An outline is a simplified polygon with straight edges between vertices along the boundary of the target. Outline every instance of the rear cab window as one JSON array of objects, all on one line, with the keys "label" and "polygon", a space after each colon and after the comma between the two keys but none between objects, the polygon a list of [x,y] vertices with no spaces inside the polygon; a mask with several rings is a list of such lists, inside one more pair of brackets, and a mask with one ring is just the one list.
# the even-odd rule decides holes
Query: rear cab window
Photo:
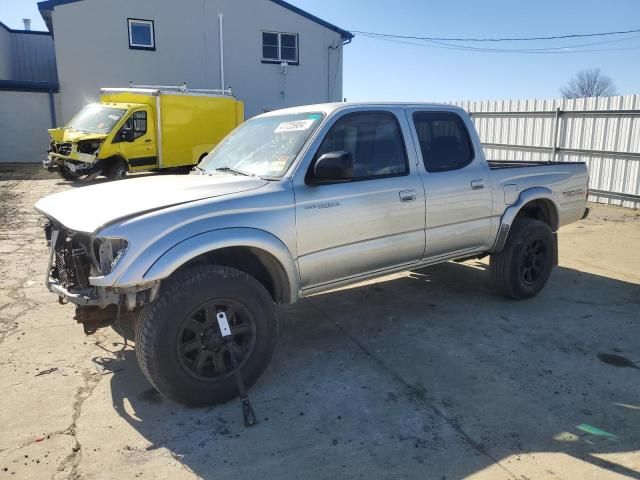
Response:
[{"label": "rear cab window", "polygon": [[475,156],[469,133],[461,117],[455,113],[447,112],[417,112],[413,114],[413,119],[424,164],[427,171],[432,173],[456,170],[463,168],[470,164]]}]

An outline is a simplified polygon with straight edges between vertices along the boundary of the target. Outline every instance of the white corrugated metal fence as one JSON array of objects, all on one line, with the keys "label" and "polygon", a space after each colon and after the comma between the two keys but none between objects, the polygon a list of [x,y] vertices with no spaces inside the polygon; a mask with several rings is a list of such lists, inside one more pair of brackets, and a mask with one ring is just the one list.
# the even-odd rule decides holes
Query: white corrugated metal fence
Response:
[{"label": "white corrugated metal fence", "polygon": [[593,194],[589,200],[636,208],[640,207],[640,95],[576,99],[478,101],[451,102],[471,112],[488,158],[494,160],[583,161],[588,164],[590,172],[590,188]]}]

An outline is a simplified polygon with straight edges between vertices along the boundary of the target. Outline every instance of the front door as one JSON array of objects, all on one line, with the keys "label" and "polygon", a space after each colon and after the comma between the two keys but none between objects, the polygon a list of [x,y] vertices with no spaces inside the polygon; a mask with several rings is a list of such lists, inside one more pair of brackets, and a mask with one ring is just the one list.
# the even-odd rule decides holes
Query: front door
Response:
[{"label": "front door", "polygon": [[[145,170],[156,167],[158,162],[155,137],[155,133],[148,109],[133,111],[121,128],[119,133],[116,137],[120,142],[120,149],[122,157],[126,159],[131,170]],[[126,140],[124,135],[127,130],[131,132],[129,140]]]},{"label": "front door", "polygon": [[[415,167],[415,157],[407,154],[403,132],[410,134],[405,117],[403,127],[395,112],[384,111],[347,113],[337,119],[326,135],[312,161],[304,181],[295,184],[298,259],[302,289],[326,286],[337,281],[349,279],[401,265],[408,265],[419,261],[425,250],[425,202],[422,181]],[[345,182],[329,184],[315,184],[312,173],[315,160],[329,152],[349,152],[353,159],[352,179]]]},{"label": "front door", "polygon": [[425,257],[434,258],[471,251],[487,247],[491,237],[493,200],[490,179],[490,172],[483,155],[475,153],[477,149],[482,149],[481,145],[474,145],[467,126],[460,115],[452,111],[423,111],[410,109],[407,113],[415,128],[414,133],[425,171],[423,175],[426,195],[426,230],[427,244]]}]

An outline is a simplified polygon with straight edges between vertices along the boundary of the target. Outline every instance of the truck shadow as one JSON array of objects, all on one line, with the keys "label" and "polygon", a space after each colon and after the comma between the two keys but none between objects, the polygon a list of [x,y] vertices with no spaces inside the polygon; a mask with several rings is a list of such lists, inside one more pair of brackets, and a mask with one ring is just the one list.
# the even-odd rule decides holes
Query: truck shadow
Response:
[{"label": "truck shadow", "polygon": [[565,478],[603,475],[605,471],[640,478],[630,453],[640,449],[640,371],[633,367],[640,358],[637,346],[640,285],[560,267],[545,290],[534,299],[520,303],[503,299],[489,287],[486,267],[483,263],[446,264],[412,272],[392,281],[382,281],[315,297],[281,309],[281,342],[268,372],[250,392],[261,424],[248,430],[242,426],[239,403],[197,410],[186,409],[162,398],[141,375],[133,351],[127,350],[121,359],[102,361],[104,367],[113,370],[111,389],[114,410],[151,444],[146,450],[167,449],[175,459],[202,478],[261,478],[463,478],[482,471],[489,477],[558,476]]}]

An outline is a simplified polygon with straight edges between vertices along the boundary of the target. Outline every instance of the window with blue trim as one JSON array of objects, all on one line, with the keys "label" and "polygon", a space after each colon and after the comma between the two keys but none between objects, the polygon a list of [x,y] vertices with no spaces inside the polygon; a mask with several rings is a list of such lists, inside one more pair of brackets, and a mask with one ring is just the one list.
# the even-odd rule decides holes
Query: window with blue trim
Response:
[{"label": "window with blue trim", "polygon": [[129,45],[130,49],[155,50],[155,34],[154,23],[152,20],[128,19]]}]

